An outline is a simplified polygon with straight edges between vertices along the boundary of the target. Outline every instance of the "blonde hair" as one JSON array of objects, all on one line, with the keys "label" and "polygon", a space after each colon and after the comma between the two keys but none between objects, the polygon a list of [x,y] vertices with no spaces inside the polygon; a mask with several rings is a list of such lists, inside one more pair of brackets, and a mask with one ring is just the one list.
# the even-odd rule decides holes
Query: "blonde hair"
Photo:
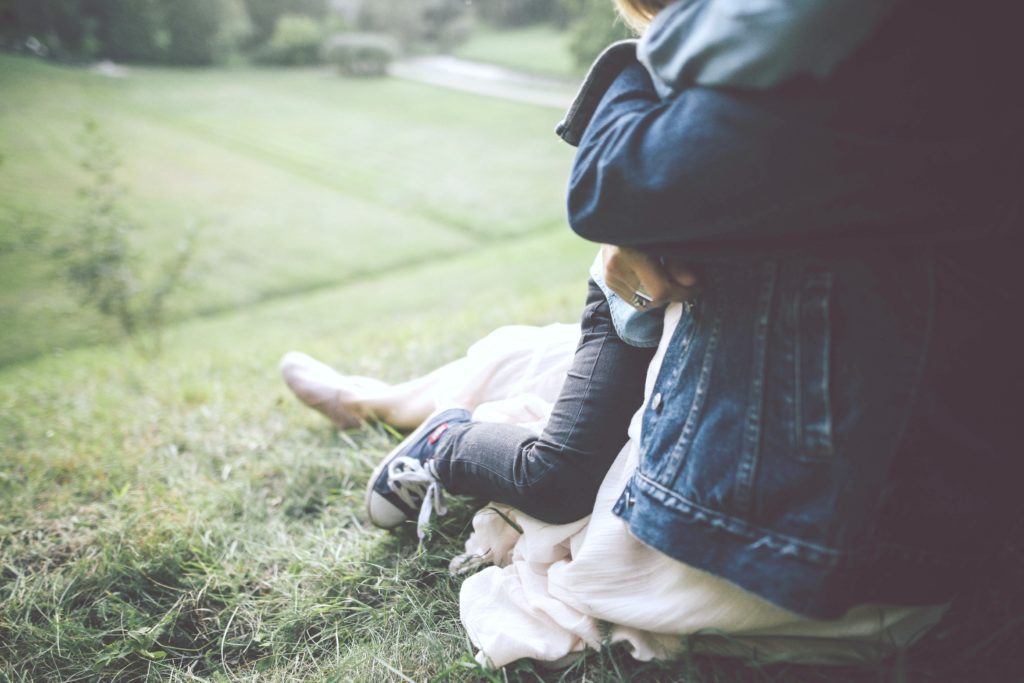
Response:
[{"label": "blonde hair", "polygon": [[666,6],[670,0],[615,0],[618,11],[624,22],[638,34],[643,33],[655,14]]}]

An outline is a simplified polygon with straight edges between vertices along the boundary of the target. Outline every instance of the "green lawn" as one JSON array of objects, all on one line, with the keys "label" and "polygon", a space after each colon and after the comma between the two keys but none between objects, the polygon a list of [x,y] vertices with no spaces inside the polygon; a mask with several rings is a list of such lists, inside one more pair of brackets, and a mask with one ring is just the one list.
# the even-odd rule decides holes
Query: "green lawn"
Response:
[{"label": "green lawn", "polygon": [[[274,367],[285,350],[306,350],[346,371],[397,380],[420,373],[461,354],[467,345],[500,324],[573,320],[581,307],[586,269],[594,250],[561,227],[561,189],[569,152],[550,139],[550,111],[391,81],[341,81],[321,71],[137,71],[126,81],[111,81],[80,71],[0,56],[0,214],[4,222],[0,260],[0,464],[0,681],[481,681],[764,681],[1011,680],[978,677],[1009,630],[1022,625],[1012,600],[978,611],[926,643],[924,654],[860,670],[822,670],[693,659],[665,665],[633,663],[620,649],[595,653],[563,672],[521,663],[495,674],[478,669],[458,620],[457,583],[445,569],[465,538],[471,510],[460,504],[422,548],[410,529],[391,535],[368,527],[361,509],[368,472],[397,438],[380,424],[340,433],[288,395]],[[149,226],[140,246],[154,257],[173,242],[185,220],[203,221],[200,270],[166,336],[164,355],[146,361],[73,304],[31,236],[32,228],[71,220],[77,208],[76,136],[84,118],[95,115],[122,148],[132,211]]]},{"label": "green lawn", "polygon": [[545,24],[515,29],[496,29],[485,27],[478,28],[467,41],[456,48],[453,54],[466,59],[490,63],[538,75],[578,79],[585,70],[576,64],[569,50],[570,34]]},{"label": "green lawn", "polygon": [[539,236],[495,248],[180,325],[169,332],[165,355],[151,363],[119,345],[83,349],[8,367],[0,377],[0,680],[153,679],[188,680],[220,673],[237,680],[313,680],[396,680],[387,665],[421,681],[449,669],[454,680],[478,680],[480,673],[462,666],[472,654],[457,620],[457,582],[444,571],[466,531],[467,511],[454,515],[435,544],[419,551],[413,533],[391,535],[374,530],[362,520],[362,496],[368,472],[394,439],[378,426],[342,435],[287,394],[274,369],[278,356],[292,347],[310,351],[347,370],[399,379],[447,361],[492,327],[509,322],[543,323],[575,317],[583,290],[582,277],[591,249],[570,237]]},{"label": "green lawn", "polygon": [[85,121],[95,119],[124,157],[120,176],[129,189],[123,205],[146,227],[140,247],[153,256],[167,251],[191,222],[201,228],[197,267],[187,297],[176,306],[180,314],[208,313],[285,295],[327,287],[410,263],[445,257],[537,231],[559,231],[564,223],[562,191],[572,151],[550,134],[555,116],[547,110],[391,80],[345,80],[324,69],[292,72],[239,70],[192,72],[141,69],[120,80],[0,55],[0,316],[0,364],[59,347],[111,338],[106,324],[78,312],[41,246],[25,236],[66,231],[82,207],[76,191],[84,184],[79,140]]}]

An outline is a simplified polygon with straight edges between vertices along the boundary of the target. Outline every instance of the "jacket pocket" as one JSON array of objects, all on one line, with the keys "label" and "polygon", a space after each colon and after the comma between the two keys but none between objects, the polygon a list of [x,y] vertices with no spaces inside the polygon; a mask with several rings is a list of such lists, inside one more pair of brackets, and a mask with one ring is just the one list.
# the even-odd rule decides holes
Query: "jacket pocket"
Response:
[{"label": "jacket pocket", "polygon": [[833,283],[833,273],[810,266],[804,273],[798,292],[794,363],[794,416],[796,444],[799,458],[816,459],[831,457],[834,452],[832,415],[830,393],[831,318],[830,313]]}]

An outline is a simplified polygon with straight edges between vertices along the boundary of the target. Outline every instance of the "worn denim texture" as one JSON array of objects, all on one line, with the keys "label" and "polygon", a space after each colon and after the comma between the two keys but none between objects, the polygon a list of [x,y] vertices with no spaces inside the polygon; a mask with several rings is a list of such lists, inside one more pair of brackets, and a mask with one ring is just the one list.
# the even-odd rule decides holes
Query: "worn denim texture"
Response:
[{"label": "worn denim texture", "polygon": [[694,87],[663,99],[641,65],[623,67],[588,120],[569,184],[569,218],[575,230],[588,239],[679,255],[702,266],[700,305],[677,327],[643,419],[640,468],[614,508],[638,539],[686,563],[710,571],[797,613],[820,618],[835,617],[861,603],[922,604],[944,602],[972,577],[1021,508],[1015,502],[1020,442],[1012,427],[1022,387],[1021,326],[1009,323],[1021,290],[1014,274],[1020,224],[1020,130],[1009,105],[980,110],[1006,92],[972,80],[957,84],[967,101],[951,101],[936,69],[963,75],[978,65],[956,65],[944,49],[950,34],[981,41],[963,59],[985,53],[985,32],[950,4],[903,3],[867,46],[824,85],[801,83],[762,92]]}]

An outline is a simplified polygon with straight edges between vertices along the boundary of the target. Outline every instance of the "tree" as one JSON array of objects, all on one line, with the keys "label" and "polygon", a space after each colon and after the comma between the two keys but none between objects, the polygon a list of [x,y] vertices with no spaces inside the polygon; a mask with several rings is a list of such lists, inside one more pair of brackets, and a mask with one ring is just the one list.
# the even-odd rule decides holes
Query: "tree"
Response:
[{"label": "tree", "polygon": [[210,65],[214,60],[222,16],[222,7],[220,3],[207,0],[173,0],[165,3],[164,27],[168,36],[168,42],[166,50],[166,61],[173,64],[184,65]]},{"label": "tree", "polygon": [[62,58],[102,57],[118,61],[199,65],[211,63],[218,49],[224,50],[224,38],[221,28],[226,16],[233,21],[233,31],[248,20],[240,0],[0,0],[0,17],[5,23],[3,29],[13,37],[23,39],[31,36],[41,41],[52,55]]},{"label": "tree", "polygon": [[162,61],[169,37],[163,29],[163,9],[157,0],[95,0],[94,5],[97,18],[99,23],[98,32],[102,56],[116,61],[153,63]]},{"label": "tree", "polygon": [[33,36],[42,41],[51,53],[63,57],[75,55],[95,46],[94,36],[97,22],[89,13],[86,0],[0,0],[0,31],[15,37]]}]

